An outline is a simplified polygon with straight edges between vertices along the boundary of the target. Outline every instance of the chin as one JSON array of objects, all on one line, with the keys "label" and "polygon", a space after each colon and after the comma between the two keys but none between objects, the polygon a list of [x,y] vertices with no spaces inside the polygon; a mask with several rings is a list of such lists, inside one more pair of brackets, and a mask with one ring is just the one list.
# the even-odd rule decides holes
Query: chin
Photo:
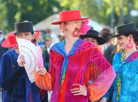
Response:
[{"label": "chin", "polygon": [[61,36],[66,37],[67,37],[67,34],[63,33],[61,33]]},{"label": "chin", "polygon": [[125,51],[125,48],[121,47],[120,46],[120,50]]}]

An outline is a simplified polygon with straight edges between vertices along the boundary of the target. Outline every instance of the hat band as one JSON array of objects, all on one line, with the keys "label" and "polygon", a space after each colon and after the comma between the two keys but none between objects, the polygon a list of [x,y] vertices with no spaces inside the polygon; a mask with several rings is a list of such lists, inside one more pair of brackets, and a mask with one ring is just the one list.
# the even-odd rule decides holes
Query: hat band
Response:
[{"label": "hat band", "polygon": [[77,20],[81,20],[83,18],[60,18],[59,21],[70,21]]}]

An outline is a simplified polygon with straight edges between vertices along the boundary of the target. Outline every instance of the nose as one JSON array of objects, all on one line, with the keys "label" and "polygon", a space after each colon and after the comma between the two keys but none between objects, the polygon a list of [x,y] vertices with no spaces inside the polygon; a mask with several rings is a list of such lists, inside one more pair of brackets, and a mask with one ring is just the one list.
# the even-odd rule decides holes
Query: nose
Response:
[{"label": "nose", "polygon": [[20,34],[19,33],[18,38],[22,38],[23,36],[24,35]]}]

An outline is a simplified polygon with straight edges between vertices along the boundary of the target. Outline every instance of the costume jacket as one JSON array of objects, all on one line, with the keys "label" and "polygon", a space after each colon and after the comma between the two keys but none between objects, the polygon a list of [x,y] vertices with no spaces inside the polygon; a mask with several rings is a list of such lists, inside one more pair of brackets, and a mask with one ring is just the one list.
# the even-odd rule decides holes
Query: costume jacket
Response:
[{"label": "costume jacket", "polygon": [[18,54],[14,51],[16,50],[12,49],[8,51],[4,53],[4,54],[1,59],[0,64],[1,68],[0,71],[0,75],[1,83],[0,81],[2,88],[2,98],[3,102],[11,102],[12,99],[13,101],[14,102],[41,102],[40,97],[40,92],[39,94],[40,89],[34,84],[36,83],[31,83],[29,80],[29,79],[25,70],[25,68],[19,67],[17,62]]},{"label": "costume jacket", "polygon": [[122,62],[121,59],[121,55],[122,57],[123,52],[122,52],[115,54],[114,58],[113,59],[113,67],[117,75],[117,76],[114,81],[111,87],[108,92],[103,96],[108,100],[111,95],[113,95],[112,102],[138,102],[138,93],[137,95],[138,89],[138,51],[137,51],[133,53],[129,56]]},{"label": "costume jacket", "polygon": [[[107,91],[111,85],[115,77],[115,73],[113,69],[94,44],[90,42],[84,41],[80,39],[78,39],[73,46],[71,50],[67,55],[65,52],[64,47],[65,41],[56,44],[51,48],[50,53],[50,65],[49,72],[46,73],[46,75],[42,76],[38,74],[37,73],[35,69],[35,73],[34,71],[36,85],[42,89],[49,90],[53,90],[53,92],[51,98],[51,102],[88,102],[88,99],[95,101],[102,97]],[[74,84],[78,84],[85,85],[87,88],[87,96],[81,96],[83,95],[75,96],[69,91],[73,88],[78,87],[73,85]]]}]

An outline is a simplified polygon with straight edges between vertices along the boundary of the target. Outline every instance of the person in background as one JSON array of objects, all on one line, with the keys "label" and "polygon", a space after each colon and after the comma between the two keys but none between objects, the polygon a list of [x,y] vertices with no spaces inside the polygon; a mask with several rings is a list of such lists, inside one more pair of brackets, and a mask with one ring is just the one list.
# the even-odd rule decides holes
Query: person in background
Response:
[{"label": "person in background", "polygon": [[1,44],[5,39],[4,34],[3,36],[3,31],[0,31],[0,60],[2,56],[8,49],[1,46]]},{"label": "person in background", "polygon": [[102,35],[102,36],[106,41],[107,42],[103,45],[102,46],[102,47],[104,51],[104,56],[108,61],[112,66],[113,55],[114,56],[117,50],[117,46],[114,38],[110,37],[114,35],[113,34],[108,32],[104,32]]},{"label": "person in background", "polygon": [[[33,30],[33,26],[32,22],[17,22],[19,23],[15,23],[15,32],[7,35],[7,42],[8,42],[13,45],[10,45],[14,48],[4,53],[1,59],[1,63],[0,64],[1,68],[0,79],[3,92],[3,96],[2,98],[3,102],[41,102],[40,93],[40,89],[34,84],[36,83],[31,83],[29,79],[25,70],[24,66],[20,67],[17,62],[17,59],[20,60],[18,57],[22,55],[19,55],[18,43],[17,45],[16,40],[16,39],[21,38],[31,41],[34,39],[35,35]],[[5,46],[9,43],[7,43],[1,44]],[[44,102],[46,102],[45,100]],[[43,102],[43,99],[42,100]]]},{"label": "person in background", "polygon": [[[89,18],[81,18],[81,14],[79,10],[73,10],[69,11],[59,12],[59,21],[51,23],[54,24],[58,24],[61,31],[61,34],[65,37],[65,41],[55,44],[50,50],[50,63],[49,72],[44,68],[39,68],[34,71],[35,79],[35,84],[42,89],[49,90],[53,90],[51,98],[51,102],[88,102],[88,99],[92,100],[90,101],[95,101],[101,98],[106,92],[109,88],[113,81],[115,77],[115,73],[112,67],[106,60],[94,44],[90,42],[83,40],[79,39],[79,37],[80,33],[85,34],[89,30],[88,21]],[[20,65],[22,65],[22,62],[20,62]]]},{"label": "person in background", "polygon": [[[7,39],[2,42],[1,46],[4,48],[10,49],[9,50],[13,48],[16,43],[17,45],[16,39],[14,33],[15,32],[11,32],[7,34]],[[7,95],[6,96],[7,92],[6,91],[2,89],[2,102],[7,102],[5,101],[4,100]],[[1,58],[0,62],[0,66],[2,65],[2,61],[1,63],[2,59]],[[0,77],[1,77],[2,73],[1,72],[1,68],[0,70]],[[1,80],[0,83],[1,85]],[[1,79],[1,78],[0,78],[0,79]]]},{"label": "person in background", "polygon": [[[0,31],[0,60],[2,56],[8,49],[1,46],[2,42],[6,39],[5,38],[3,34],[3,31]],[[0,84],[0,86],[0,92],[2,89]],[[0,68],[1,70],[1,66]]]},{"label": "person in background", "polygon": [[111,37],[117,37],[117,44],[119,45],[120,51],[120,52],[115,54],[113,60],[113,67],[117,75],[112,85],[108,91],[103,97],[101,101],[102,102],[107,102],[107,101],[111,95],[113,95],[112,100],[112,102],[137,102],[138,94],[137,95],[138,85],[138,52],[136,48],[136,44],[138,41],[138,31],[137,31],[134,23],[128,23],[130,24],[126,24],[118,26],[115,27],[115,35]]},{"label": "person in background", "polygon": [[[50,47],[52,43],[52,38],[48,35],[45,36],[45,42],[44,40],[45,44],[45,47],[43,49],[43,56],[44,60],[45,64],[44,62],[46,70],[49,70],[49,57]],[[50,102],[52,91],[48,91],[48,101]]]},{"label": "person in background", "polygon": [[105,51],[110,45],[110,43],[111,45],[114,39],[112,38],[108,38],[111,36],[113,36],[113,34],[109,32],[104,32],[101,37],[105,39],[106,41],[106,43],[102,45],[102,49],[104,53]]},{"label": "person in background", "polygon": [[44,41],[46,34],[47,36],[46,31],[46,30],[40,30]]},{"label": "person in background", "polygon": [[[33,40],[32,39],[32,43],[36,45],[37,47],[40,46],[42,50],[45,46],[43,39],[43,36],[40,30],[35,30],[35,29],[34,27],[35,33],[34,31],[35,35],[35,36]],[[42,90],[40,89],[41,98],[41,102],[47,102],[48,100],[48,92],[46,90]],[[47,66],[48,64],[45,59],[45,58],[49,56],[43,56],[44,65],[47,69],[48,67]]]},{"label": "person in background", "polygon": [[43,56],[45,64],[45,67],[48,71],[49,65],[49,57],[50,47],[52,43],[52,39],[48,34],[45,38],[45,47],[43,49]]},{"label": "person in background", "polygon": [[16,39],[14,33],[16,32],[14,31],[11,32],[7,34],[7,39],[4,40],[1,44],[1,46],[8,49],[9,50],[16,47],[17,43],[15,39]]},{"label": "person in background", "polygon": [[59,41],[58,36],[54,33],[50,30],[52,29],[46,29],[47,36],[48,35],[52,37],[52,42],[51,47],[56,43],[60,42]]},{"label": "person in background", "polygon": [[110,33],[111,32],[109,28],[103,28],[100,33],[102,37],[102,34],[106,33]]},{"label": "person in background", "polygon": [[[8,47],[3,46],[3,44],[6,41],[7,45],[9,42],[7,42],[7,40],[5,40],[5,38],[4,39],[3,32],[2,31],[0,31],[0,35],[1,36],[0,39],[1,39],[1,43],[0,43],[0,55],[1,55],[1,57],[0,58],[1,59],[2,56],[9,49]],[[2,97],[0,96],[2,98],[4,96],[4,94],[2,94],[3,92],[2,92],[3,91],[1,87],[1,84],[0,84],[0,93],[1,93]],[[0,73],[1,73],[1,66],[0,66]],[[10,46],[10,49],[12,46]],[[0,60],[0,63],[1,63],[1,60]],[[1,38],[2,38],[2,39]],[[1,79],[0,79],[1,80]],[[2,100],[1,101],[2,101]]]},{"label": "person in background", "polygon": [[61,42],[66,39],[61,35],[58,35],[59,41],[60,42]]},{"label": "person in background", "polygon": [[[102,45],[102,49],[104,53],[104,56],[111,65],[112,65],[112,62],[114,54],[116,53],[118,49],[117,48],[116,39],[112,38],[109,37],[114,35],[111,33],[110,34],[110,29],[108,28],[103,28],[101,31],[101,37],[105,39],[106,41],[106,43]],[[112,98],[112,96],[111,96],[108,101],[109,102],[111,102]]]},{"label": "person in background", "polygon": [[100,38],[100,34],[96,31],[94,30],[91,30],[87,31],[88,32],[84,35],[80,35],[80,37],[82,40],[86,40],[87,41],[92,42],[98,47],[99,51],[103,54],[103,52],[101,46],[97,46],[100,45],[101,45],[105,43],[105,41],[101,36]]},{"label": "person in background", "polygon": [[36,32],[35,40],[37,41],[35,42],[37,46],[38,44],[42,49],[45,45],[43,39],[43,37],[41,31],[37,30],[36,30],[35,34]]}]

